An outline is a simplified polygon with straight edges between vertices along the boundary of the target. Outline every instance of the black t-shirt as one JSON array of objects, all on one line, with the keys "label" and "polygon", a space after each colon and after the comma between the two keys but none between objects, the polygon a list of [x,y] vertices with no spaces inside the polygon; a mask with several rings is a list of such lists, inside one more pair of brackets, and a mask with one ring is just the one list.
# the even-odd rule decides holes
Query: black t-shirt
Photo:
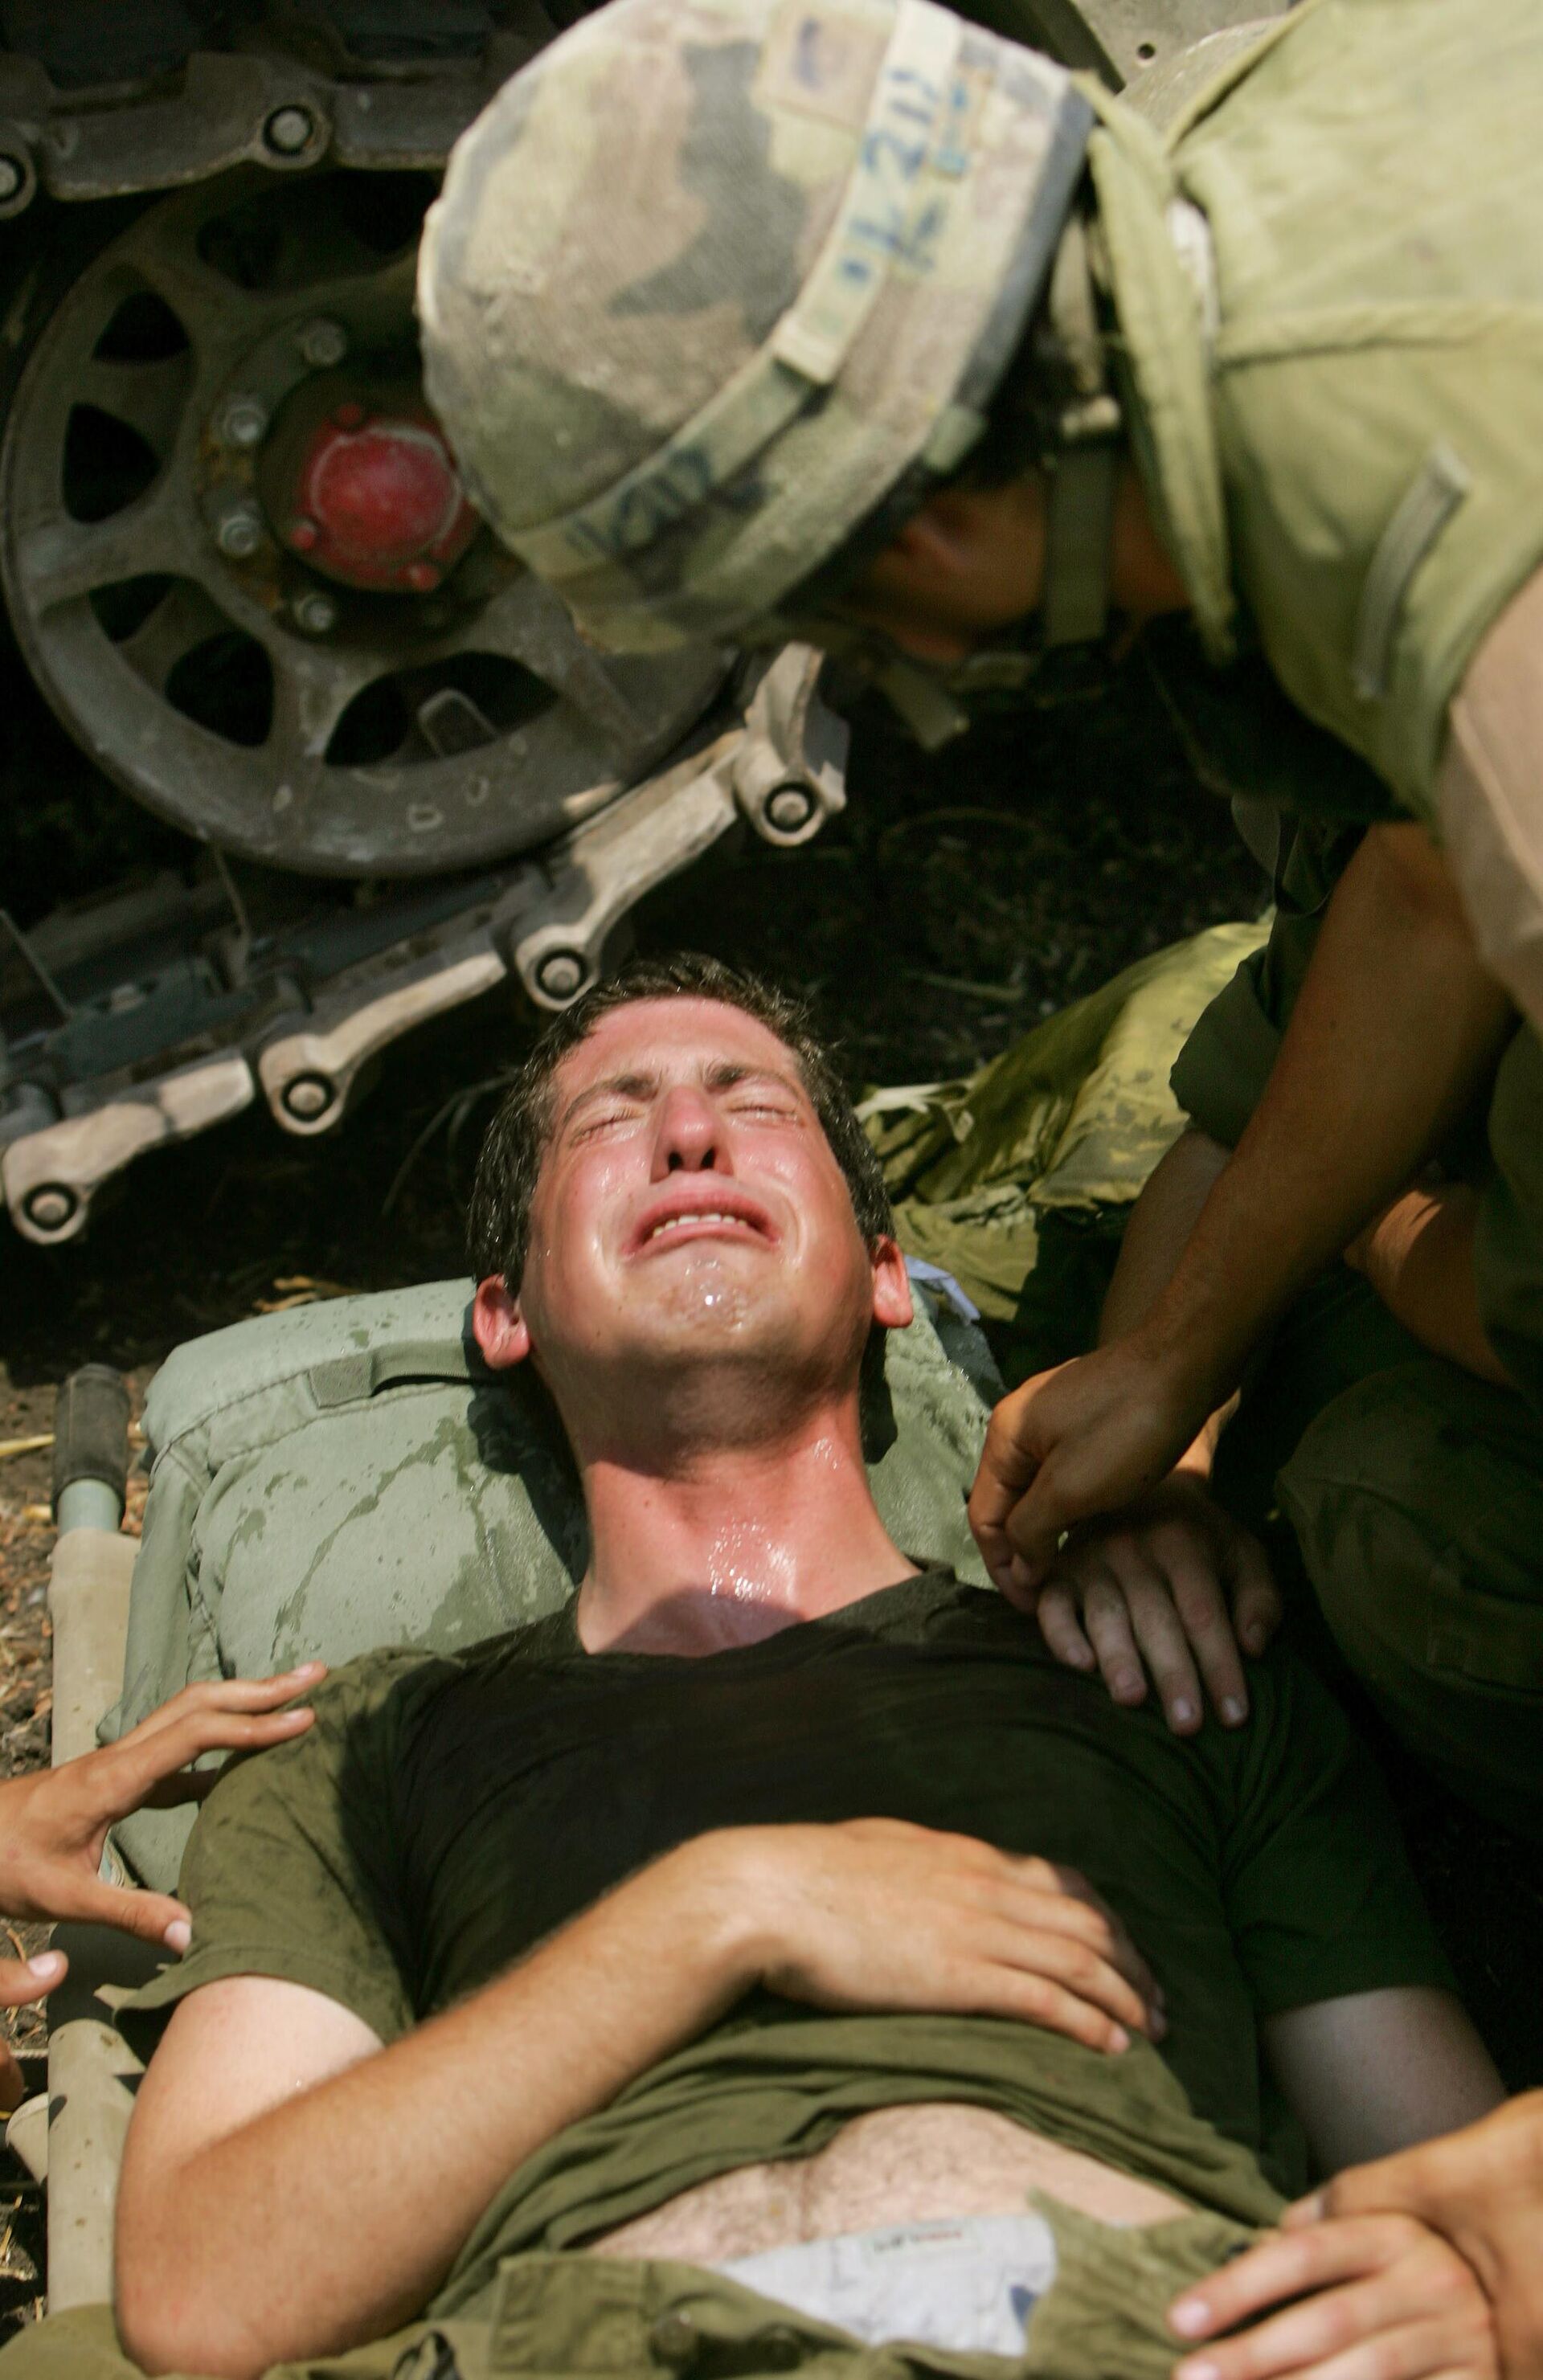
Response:
[{"label": "black t-shirt", "polygon": [[[1031,1623],[998,1598],[934,1570],[747,1647],[695,1658],[582,1650],[571,1609],[456,1658],[371,1655],[326,1682],[309,1734],[231,1769],[201,1814],[182,1876],[195,1923],[190,1953],[144,1995],[152,2007],[231,1973],[278,1974],[324,1991],[356,2010],[384,2040],[482,1984],[619,1880],[682,1840],[716,1828],[887,1815],[1079,1867],[1124,1919],[1166,1990],[1170,2030],[1162,2053],[1201,2117],[1269,2156],[1281,2116],[1260,2070],[1258,2017],[1367,1988],[1449,1981],[1379,1781],[1324,1688],[1284,1655],[1253,1665],[1253,1713],[1244,1729],[1174,1738],[1156,1707],[1117,1708],[1101,1684],[1054,1663]],[[726,2022],[787,2021],[788,2002],[755,1993]]]}]

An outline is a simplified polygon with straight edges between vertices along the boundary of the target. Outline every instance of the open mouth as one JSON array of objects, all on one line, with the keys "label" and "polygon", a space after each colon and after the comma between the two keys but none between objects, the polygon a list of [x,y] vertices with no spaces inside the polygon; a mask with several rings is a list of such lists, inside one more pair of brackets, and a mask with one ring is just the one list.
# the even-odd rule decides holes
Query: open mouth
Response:
[{"label": "open mouth", "polygon": [[726,1198],[716,1193],[710,1203],[705,1197],[699,1205],[685,1205],[677,1199],[662,1211],[657,1209],[642,1218],[631,1240],[628,1253],[636,1255],[650,1253],[692,1237],[721,1234],[772,1243],[777,1236],[766,1213],[755,1203],[736,1196]]}]

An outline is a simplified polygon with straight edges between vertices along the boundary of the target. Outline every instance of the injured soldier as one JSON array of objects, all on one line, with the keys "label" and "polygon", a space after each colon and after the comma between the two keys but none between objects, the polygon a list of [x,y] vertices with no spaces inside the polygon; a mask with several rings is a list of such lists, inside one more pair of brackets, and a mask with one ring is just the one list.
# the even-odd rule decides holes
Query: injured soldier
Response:
[{"label": "injured soldier", "polygon": [[[638,966],[558,1019],[497,1114],[481,1158],[471,1219],[478,1342],[492,1366],[534,1366],[573,1443],[593,1547],[578,1596],[559,1613],[450,1658],[386,1652],[356,1660],[319,1690],[308,1734],[231,1767],[206,1803],[183,1870],[191,1948],[141,1994],[139,2022],[168,2021],[137,2099],[119,2195],[116,2313],[63,2314],[8,2349],[12,2374],[157,2373],[407,2375],[836,2370],[1153,2380],[1174,2363],[1170,2302],[1274,2225],[1283,2191],[1479,2117],[1500,2098],[1496,2072],[1457,2003],[1376,1779],[1327,1694],[1287,1656],[1257,1664],[1251,1725],[1185,1738],[1058,1665],[1022,1614],[892,1544],[870,1500],[858,1444],[858,1382],[870,1340],[909,1320],[909,1292],[877,1169],[828,1062],[790,1002],[705,960]],[[1437,2236],[1399,2216],[1329,2330],[1390,2332],[1389,2374],[1494,2373],[1488,2314],[1471,2271]]]}]

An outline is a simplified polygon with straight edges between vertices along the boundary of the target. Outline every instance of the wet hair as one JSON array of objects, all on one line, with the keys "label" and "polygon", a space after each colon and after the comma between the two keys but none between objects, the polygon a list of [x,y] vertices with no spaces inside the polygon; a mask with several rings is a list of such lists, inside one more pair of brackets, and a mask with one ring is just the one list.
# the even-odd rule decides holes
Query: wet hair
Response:
[{"label": "wet hair", "polygon": [[554,1121],[554,1077],[564,1060],[590,1035],[603,1016],[638,1002],[684,997],[710,1000],[739,1010],[761,1024],[786,1048],[849,1189],[856,1222],[868,1245],[893,1228],[880,1163],[860,1125],[826,1044],[817,1035],[805,1004],[761,979],[695,953],[632,962],[560,1013],[543,1032],[512,1082],[492,1119],[480,1150],[468,1216],[467,1241],[472,1272],[479,1281],[498,1274],[516,1294],[528,1253],[531,1201]]}]

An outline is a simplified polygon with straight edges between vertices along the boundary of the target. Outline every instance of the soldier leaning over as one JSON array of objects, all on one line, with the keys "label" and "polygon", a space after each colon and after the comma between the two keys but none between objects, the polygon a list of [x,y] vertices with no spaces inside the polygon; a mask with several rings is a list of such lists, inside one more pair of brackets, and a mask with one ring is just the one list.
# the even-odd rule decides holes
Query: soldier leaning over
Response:
[{"label": "soldier leaning over", "polygon": [[[1535,1397],[1543,1334],[1543,18],[1530,1],[1309,0],[1194,89],[1160,133],[1133,107],[921,0],[617,0],[514,79],[458,148],[425,242],[419,286],[430,388],[488,516],[601,645],[648,651],[696,638],[787,634],[947,671],[1012,628],[1022,650],[1099,635],[1110,601],[1131,619],[1187,618],[1213,671],[1190,674],[1188,705],[1214,724],[1235,688],[1277,706],[1243,757],[1240,791],[1320,813],[1280,844],[1282,940],[1196,1050],[1188,1071],[1200,1126],[1154,1184],[1112,1312],[1115,1343],[1027,1387],[999,1411],[974,1511],[1003,1585],[1032,1597],[1068,1526],[1148,1491],[1182,1455],[1205,1467],[1210,1423],[1271,1324],[1347,1249],[1370,1281],[1345,1372],[1319,1366],[1303,1410],[1371,1371],[1387,1391],[1375,1432],[1338,1404],[1334,1536],[1360,1553],[1319,1587],[1397,1719],[1422,1733],[1442,1711],[1446,1773],[1529,1824],[1537,1820],[1543,1631],[1531,1548],[1543,1511]],[[1493,1148],[1455,1187],[1423,1177],[1465,1120],[1488,1111]],[[1440,1612],[1428,1606],[1442,1513],[1461,1540]],[[1379,1316],[1408,1330],[1391,1371]],[[1443,1455],[1436,1514],[1423,1449]]]}]

